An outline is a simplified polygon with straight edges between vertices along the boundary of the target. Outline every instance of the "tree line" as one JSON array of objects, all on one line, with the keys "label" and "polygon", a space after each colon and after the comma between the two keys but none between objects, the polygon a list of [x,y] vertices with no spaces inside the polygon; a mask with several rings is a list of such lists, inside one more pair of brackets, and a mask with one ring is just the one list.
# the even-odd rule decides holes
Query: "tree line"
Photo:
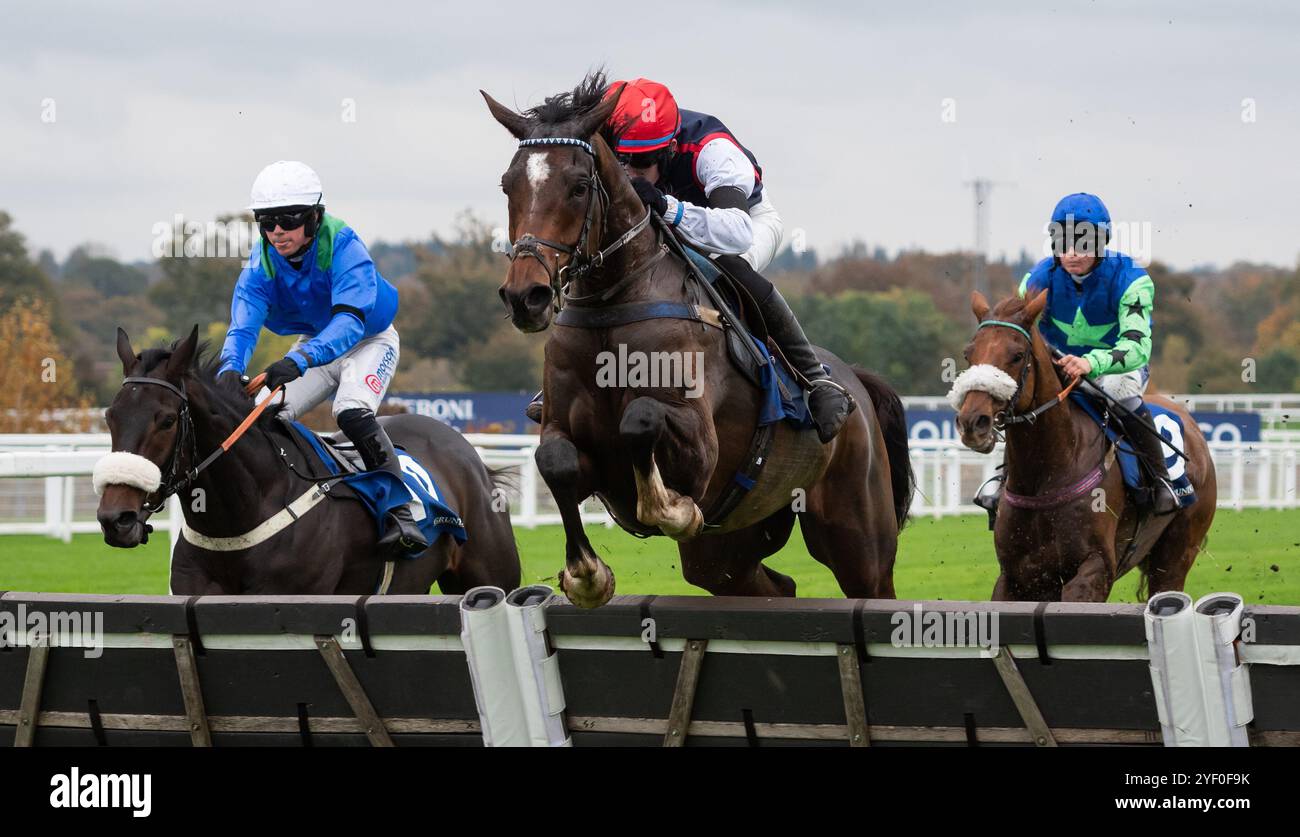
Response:
[{"label": "tree line", "polygon": [[[64,372],[61,385],[38,390],[55,405],[107,404],[121,379],[113,343],[116,326],[125,328],[138,345],[157,345],[187,332],[195,324],[217,348],[225,337],[232,289],[244,261],[240,258],[178,254],[146,263],[125,264],[97,245],[78,246],[61,263],[48,252],[31,254],[8,214],[0,211],[0,349],[14,359],[22,342],[27,364],[51,358]],[[882,372],[903,394],[936,395],[946,392],[974,324],[968,299],[976,269],[983,271],[995,297],[1012,294],[1031,261],[981,263],[969,253],[886,252],[857,244],[832,259],[819,260],[815,251],[783,252],[768,274],[791,302],[812,340],[848,361]],[[466,213],[460,217],[454,235],[414,243],[367,242],[381,273],[401,290],[401,306],[396,325],[402,337],[402,356],[392,390],[532,390],[540,387],[544,335],[521,335],[510,326],[496,293],[508,267],[489,224]],[[1300,390],[1300,284],[1297,270],[1241,262],[1224,268],[1178,272],[1156,261],[1148,267],[1157,288],[1152,386],[1166,392],[1286,392]],[[283,354],[294,339],[264,332],[250,369],[256,371]],[[39,378],[45,368],[11,365],[5,375]],[[0,405],[13,413],[14,384],[1,388]]]}]

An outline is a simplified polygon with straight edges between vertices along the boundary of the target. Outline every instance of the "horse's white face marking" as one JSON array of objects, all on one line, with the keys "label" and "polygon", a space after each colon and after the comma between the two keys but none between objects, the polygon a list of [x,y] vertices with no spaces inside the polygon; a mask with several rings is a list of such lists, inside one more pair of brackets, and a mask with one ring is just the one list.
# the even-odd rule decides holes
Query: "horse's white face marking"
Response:
[{"label": "horse's white face marking", "polygon": [[550,173],[550,167],[547,161],[545,152],[533,152],[529,157],[526,164],[526,171],[529,182],[533,190],[539,190],[544,184]]}]

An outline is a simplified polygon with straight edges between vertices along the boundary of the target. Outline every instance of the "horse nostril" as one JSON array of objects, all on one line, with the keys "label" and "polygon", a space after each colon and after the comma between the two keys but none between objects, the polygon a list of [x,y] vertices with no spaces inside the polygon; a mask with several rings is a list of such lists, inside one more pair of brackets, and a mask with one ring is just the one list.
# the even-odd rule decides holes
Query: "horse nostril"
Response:
[{"label": "horse nostril", "polygon": [[539,310],[544,308],[550,304],[553,294],[550,287],[541,285],[537,285],[530,290],[526,295],[524,299],[525,306],[530,310]]},{"label": "horse nostril", "polygon": [[132,529],[138,521],[138,516],[136,512],[132,511],[123,511],[117,515],[113,522],[116,528],[124,531]]},{"label": "horse nostril", "polygon": [[508,308],[510,304],[508,298],[507,293],[504,287],[500,287],[498,290],[498,294],[504,305]]},{"label": "horse nostril", "polygon": [[974,422],[974,428],[977,432],[982,433],[986,432],[990,429],[992,421],[990,416],[986,414],[980,414]]}]

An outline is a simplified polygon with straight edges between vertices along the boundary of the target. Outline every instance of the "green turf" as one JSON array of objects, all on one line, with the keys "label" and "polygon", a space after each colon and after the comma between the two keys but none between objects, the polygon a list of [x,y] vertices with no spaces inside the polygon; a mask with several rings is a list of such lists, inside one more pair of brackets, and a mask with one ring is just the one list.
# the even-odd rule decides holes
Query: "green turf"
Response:
[{"label": "green turf", "polygon": [[[108,548],[97,535],[77,535],[71,544],[34,536],[0,536],[0,590],[63,592],[160,594],[167,593],[167,539],[161,531],[144,547],[129,551]],[[1214,591],[1236,591],[1249,602],[1300,605],[1300,576],[1291,563],[1300,552],[1300,511],[1251,510],[1240,512],[1219,510],[1207,547],[1192,570],[1186,590],[1194,597]],[[997,573],[992,542],[983,517],[917,518],[903,534],[895,572],[895,585],[899,598],[987,600]],[[588,528],[592,543],[616,572],[618,593],[701,594],[682,579],[675,546],[665,538],[638,540],[616,529],[596,525]],[[523,583],[551,583],[562,562],[564,536],[558,526],[515,531],[524,565]],[[767,563],[796,579],[800,597],[838,597],[840,593],[829,570],[809,557],[797,530],[785,548]],[[1110,601],[1135,601],[1138,575],[1128,574],[1117,583]]]}]

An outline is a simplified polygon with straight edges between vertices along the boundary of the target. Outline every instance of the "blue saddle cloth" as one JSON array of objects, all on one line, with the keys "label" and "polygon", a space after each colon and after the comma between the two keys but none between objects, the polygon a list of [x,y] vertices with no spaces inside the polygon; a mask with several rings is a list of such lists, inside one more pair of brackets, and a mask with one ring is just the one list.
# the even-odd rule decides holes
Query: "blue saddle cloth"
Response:
[{"label": "blue saddle cloth", "polygon": [[[1116,446],[1124,484],[1132,491],[1144,489],[1146,485],[1137,457],[1128,439],[1122,436],[1113,422],[1111,426],[1104,428],[1108,438]],[[1182,418],[1176,413],[1149,401],[1144,401],[1162,437],[1180,450],[1185,450]],[[1175,495],[1179,498],[1180,508],[1185,508],[1196,502],[1196,495],[1185,470],[1185,463],[1166,445],[1167,452],[1165,463]],[[1070,399],[1100,425],[1104,419],[1096,402],[1085,394],[1076,390],[1070,393]]]},{"label": "blue saddle cloth", "polygon": [[[775,358],[766,345],[746,329],[746,336],[758,349],[767,360],[760,373],[761,390],[763,395],[758,422],[760,427],[784,420],[800,430],[813,426],[811,417],[804,394],[795,377],[786,366]],[[708,281],[713,284],[721,273],[719,269],[710,259],[687,247],[686,252]],[[742,323],[737,322],[738,327],[744,328]]]},{"label": "blue saddle cloth", "polygon": [[[460,516],[440,499],[441,493],[427,469],[400,448],[398,453],[403,473],[402,482],[388,471],[365,471],[343,476],[341,482],[350,488],[375,520],[379,538],[385,534],[386,516],[392,509],[415,500],[419,504],[412,506],[412,515],[430,545],[441,535],[450,534],[459,544],[467,541],[467,534]],[[317,435],[297,421],[288,423],[310,447],[323,467],[331,474],[341,474],[337,464]],[[411,552],[403,557],[416,557],[421,552]]]}]

